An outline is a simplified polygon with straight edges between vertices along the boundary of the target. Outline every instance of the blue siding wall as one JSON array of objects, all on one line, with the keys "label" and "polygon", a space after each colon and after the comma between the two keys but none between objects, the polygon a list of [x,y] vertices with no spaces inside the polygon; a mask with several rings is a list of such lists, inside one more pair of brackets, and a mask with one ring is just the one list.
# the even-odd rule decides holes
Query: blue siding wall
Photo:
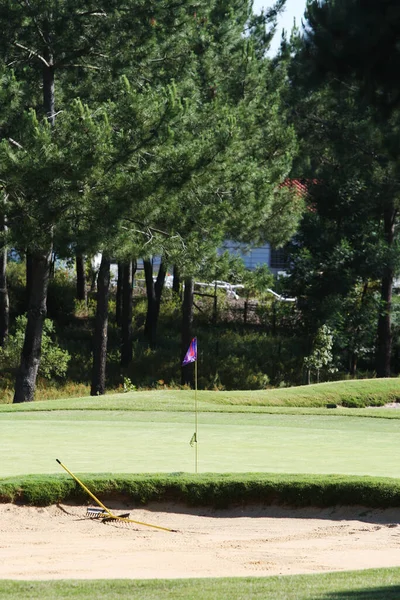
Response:
[{"label": "blue siding wall", "polygon": [[223,246],[222,251],[227,251],[232,254],[234,254],[242,258],[246,267],[251,270],[255,269],[258,265],[266,265],[270,268],[271,249],[269,243],[256,248],[248,248],[245,244],[240,244],[230,241],[226,241]]}]

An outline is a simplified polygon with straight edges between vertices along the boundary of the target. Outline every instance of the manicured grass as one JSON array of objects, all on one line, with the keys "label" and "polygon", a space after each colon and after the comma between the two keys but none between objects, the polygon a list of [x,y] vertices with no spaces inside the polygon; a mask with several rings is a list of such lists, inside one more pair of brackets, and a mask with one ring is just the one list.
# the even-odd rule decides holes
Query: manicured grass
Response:
[{"label": "manicured grass", "polygon": [[[369,509],[400,507],[400,483],[399,479],[348,476],[340,475],[284,475],[259,473],[231,474],[190,474],[186,473],[160,474],[76,474],[92,493],[106,504],[112,499],[117,499],[119,503],[126,501],[135,506],[152,502],[174,502],[188,506],[204,506],[221,509],[252,504],[267,506],[272,504],[299,507],[311,506],[326,507],[345,505],[360,506],[360,517],[366,515]],[[86,491],[68,474],[47,475],[30,475],[0,479],[0,501],[36,506],[46,506],[62,502],[87,503],[90,499]]]},{"label": "manicured grass", "polygon": [[[220,506],[234,502],[287,502],[291,505],[356,503],[368,506],[400,506],[399,481],[378,479],[384,476],[400,478],[400,410],[324,408],[328,402],[368,405],[396,401],[400,395],[400,379],[348,382],[257,392],[199,392],[199,475],[194,475],[194,450],[188,444],[194,429],[193,391],[160,391],[113,395],[105,397],[46,401],[14,406],[0,405],[0,435],[3,453],[0,468],[0,500],[18,499],[35,505],[75,496],[81,491],[54,461],[58,457],[73,471],[84,476],[89,487],[104,498],[116,492],[126,493],[138,501],[173,498],[193,504],[202,503]],[[388,600],[400,598],[400,569],[381,569],[357,572],[287,577],[129,581],[0,581],[0,599],[109,599],[113,598],[195,600],[255,599],[294,600]],[[355,475],[375,475],[377,479],[322,475],[336,473]],[[34,475],[18,479],[4,477],[28,474],[57,473],[58,476]],[[139,477],[118,475],[124,473],[156,473]],[[108,477],[87,473],[114,473]]]},{"label": "manicured grass", "polygon": [[[198,414],[198,460],[199,472],[231,473],[244,472],[293,473],[332,473],[400,477],[400,420],[336,416],[331,418],[329,411],[323,415],[295,415],[229,412],[225,413],[206,412]],[[188,444],[195,428],[193,412],[55,410],[44,412],[7,412],[0,414],[0,436],[2,444],[2,460],[0,464],[0,477],[33,473],[55,473],[61,471],[54,459],[59,458],[74,471],[90,473],[194,472],[194,449]]]},{"label": "manicured grass", "polygon": [[98,600],[113,600],[117,598],[127,598],[137,600],[248,600],[398,600],[400,596],[400,568],[382,569],[312,575],[258,578],[239,578],[160,580],[35,581],[29,582],[7,580],[0,582],[0,600],[38,600],[61,600],[94,598]]},{"label": "manicured grass", "polygon": [[[349,407],[379,406],[389,402],[395,402],[400,399],[400,378],[341,381],[288,388],[253,391],[198,391],[198,398],[204,410],[212,410],[217,405],[221,407],[239,405],[243,408],[248,407],[264,406],[307,407],[325,407],[328,402]],[[177,405],[175,410],[187,410],[193,401],[193,392],[186,390],[153,390],[134,392],[123,394],[114,394],[99,398],[80,398],[68,399],[69,407],[78,409],[82,407],[95,409],[99,406],[113,410],[129,410],[129,405],[141,410],[164,410],[173,404]],[[44,405],[48,405],[47,411],[53,408],[62,408],[65,400],[35,402],[33,408],[27,408],[25,404],[13,408],[20,411],[31,410],[44,410]],[[9,406],[2,405],[0,411],[8,410]]]}]

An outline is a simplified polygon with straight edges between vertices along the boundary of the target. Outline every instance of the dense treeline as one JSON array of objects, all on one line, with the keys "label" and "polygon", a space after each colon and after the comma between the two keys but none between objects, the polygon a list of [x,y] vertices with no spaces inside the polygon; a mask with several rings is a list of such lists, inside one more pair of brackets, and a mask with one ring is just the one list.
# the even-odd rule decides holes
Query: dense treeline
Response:
[{"label": "dense treeline", "polygon": [[[239,301],[228,299],[225,292],[218,292],[215,312],[214,297],[194,296],[193,329],[198,338],[198,383],[200,389],[219,390],[247,389],[254,390],[307,383],[307,371],[303,357],[309,356],[310,338],[304,325],[301,311],[294,304],[276,301],[271,294],[259,295],[245,303],[246,292]],[[131,391],[137,389],[161,389],[181,386],[180,354],[182,315],[182,301],[169,287],[164,290],[161,302],[156,346],[151,349],[145,330],[148,305],[143,270],[136,271],[132,297],[131,344],[132,358],[128,365],[121,366],[122,329],[117,322],[117,281],[113,280],[110,289],[106,386],[108,391]],[[96,292],[88,291],[88,303],[76,300],[76,276],[74,270],[57,265],[49,285],[47,315],[53,326],[44,341],[37,393],[38,399],[66,396],[81,396],[90,393],[90,380],[92,369],[92,349],[96,310]],[[23,328],[13,326],[9,336],[8,355],[4,350],[0,357],[4,400],[11,401],[13,383],[23,337]],[[25,310],[25,263],[9,263],[9,286],[12,321]],[[335,335],[331,363],[319,368],[319,381],[344,379],[348,377],[347,354],[340,345],[343,341]],[[360,358],[358,377],[374,377],[374,356],[370,354]],[[318,381],[317,369],[311,366],[310,379],[314,384]]]},{"label": "dense treeline", "polygon": [[[80,297],[84,296],[82,281],[84,257],[100,251],[103,255],[97,278],[97,303],[93,341],[92,395],[105,393],[111,257],[117,258],[121,265],[120,315],[123,332],[123,364],[130,363],[131,284],[136,260],[143,257],[148,268],[152,254],[162,255],[163,266],[154,285],[149,267],[146,272],[149,303],[145,330],[151,347],[155,346],[160,300],[167,265],[174,265],[184,283],[182,349],[187,345],[192,333],[193,276],[205,271],[215,273],[217,250],[225,238],[256,242],[268,238],[280,244],[295,231],[300,208],[289,211],[291,193],[280,185],[290,171],[296,143],[293,127],[287,123],[281,95],[286,85],[286,62],[268,60],[265,55],[283,0],[261,17],[252,14],[251,3],[243,0],[212,0],[205,2],[97,2],[72,0],[20,3],[0,1],[0,18],[5,32],[0,45],[2,107],[1,177],[4,243],[26,257],[27,317],[21,360],[16,377],[14,402],[32,401],[39,367],[48,289],[54,255],[65,258],[75,253],[80,275]],[[7,337],[5,318],[2,339]]]},{"label": "dense treeline", "polygon": [[295,170],[298,175],[307,179],[310,193],[309,207],[305,214],[292,250],[291,292],[304,298],[303,313],[314,332],[325,323],[335,332],[347,354],[349,372],[355,376],[359,361],[373,355],[377,377],[388,377],[391,372],[398,373],[395,302],[393,291],[400,269],[398,245],[399,191],[399,117],[398,86],[394,83],[388,64],[393,66],[399,62],[399,52],[396,45],[400,26],[400,12],[398,4],[392,0],[381,2],[349,0],[329,0],[322,2],[313,0],[308,3],[305,15],[305,32],[292,38],[291,81],[290,101],[301,147]]},{"label": "dense treeline", "polygon": [[[33,401],[38,373],[50,377],[66,373],[68,357],[54,342],[54,335],[70,355],[68,377],[90,384],[92,395],[104,394],[107,385],[118,386],[124,377],[133,385],[152,385],[156,381],[191,383],[191,367],[180,370],[179,363],[195,331],[203,336],[205,357],[203,386],[252,387],[300,383],[316,378],[364,372],[384,377],[399,371],[393,289],[400,266],[397,235],[398,203],[398,94],[385,62],[385,55],[396,65],[398,51],[392,33],[400,19],[398,7],[390,0],[379,6],[367,1],[361,9],[355,0],[308,2],[305,32],[293,34],[273,59],[267,53],[284,0],[257,16],[247,0],[167,1],[32,0],[28,3],[0,0],[0,19],[4,32],[0,44],[0,224],[2,247],[0,258],[0,344],[3,363],[15,377],[14,402]],[[276,285],[299,300],[296,305],[260,302],[256,324],[240,323],[241,317],[218,329],[215,310],[209,313],[194,298],[195,279],[247,278],[235,263],[217,252],[225,239],[256,245],[268,241],[277,248],[292,238],[290,276]],[[75,263],[74,308],[66,309],[72,282],[62,292],[53,269],[59,258]],[[25,268],[10,298],[7,276],[17,268],[7,265],[8,254],[20,259]],[[139,260],[142,265],[146,292],[145,304],[132,294]],[[268,286],[262,273],[246,283],[248,293]],[[365,31],[378,20],[381,25],[372,42],[366,42]],[[111,260],[118,261],[117,289],[110,285]],[[90,272],[89,259],[100,252],[101,262],[97,273]],[[164,292],[167,273],[174,272],[173,291]],[[152,256],[162,257],[159,269],[153,273]],[[301,179],[307,196],[289,183]],[[57,329],[45,318],[48,309]]]}]

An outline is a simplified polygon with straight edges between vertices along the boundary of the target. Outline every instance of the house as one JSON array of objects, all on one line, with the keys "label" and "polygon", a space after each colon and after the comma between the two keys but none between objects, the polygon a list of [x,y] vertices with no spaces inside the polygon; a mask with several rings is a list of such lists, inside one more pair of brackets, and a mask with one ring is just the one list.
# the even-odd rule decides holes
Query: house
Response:
[{"label": "house", "polygon": [[273,274],[277,276],[282,275],[287,271],[289,264],[287,251],[286,251],[285,247],[278,249],[273,249],[270,244],[266,243],[260,246],[254,247],[250,247],[244,244],[230,241],[226,241],[222,247],[222,251],[226,251],[241,258],[243,261],[246,268],[253,271],[257,266],[266,265]]},{"label": "house", "polygon": [[[246,268],[250,270],[254,270],[258,266],[266,265],[274,276],[286,275],[289,265],[289,256],[286,246],[276,249],[266,242],[262,245],[258,246],[251,246],[230,240],[226,240],[220,249],[221,253],[226,251],[242,259]],[[289,188],[298,197],[303,198],[307,195],[310,184],[314,184],[316,180],[288,179],[280,185]],[[113,263],[111,267],[112,278],[115,282],[117,275],[117,266]],[[161,258],[155,255],[152,259],[154,267],[159,268]],[[137,267],[138,271],[143,270],[143,262],[140,258],[137,263]],[[98,268],[101,258],[100,254],[95,257]],[[172,284],[172,276],[166,283],[167,287]]]},{"label": "house", "polygon": [[[222,250],[227,251],[241,258],[248,269],[253,270],[258,266],[266,265],[273,274],[277,276],[286,274],[289,266],[289,255],[285,246],[275,249],[268,243],[258,246],[250,247],[247,245],[230,241],[226,241],[223,246]],[[297,179],[288,179],[281,185],[289,188],[299,197],[304,198],[308,192],[308,181]]]}]

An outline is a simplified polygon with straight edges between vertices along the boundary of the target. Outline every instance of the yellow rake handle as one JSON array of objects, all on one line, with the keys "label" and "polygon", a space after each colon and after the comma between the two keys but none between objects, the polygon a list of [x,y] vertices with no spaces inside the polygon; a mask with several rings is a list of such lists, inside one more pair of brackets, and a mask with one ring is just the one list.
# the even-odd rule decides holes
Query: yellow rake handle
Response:
[{"label": "yellow rake handle", "polygon": [[120,521],[133,523],[162,530],[172,532],[176,531],[174,530],[159,526],[138,521],[129,518],[123,517],[119,517],[111,512],[77,477],[58,459],[55,460],[82,488],[100,507],[104,509],[111,519]]}]

